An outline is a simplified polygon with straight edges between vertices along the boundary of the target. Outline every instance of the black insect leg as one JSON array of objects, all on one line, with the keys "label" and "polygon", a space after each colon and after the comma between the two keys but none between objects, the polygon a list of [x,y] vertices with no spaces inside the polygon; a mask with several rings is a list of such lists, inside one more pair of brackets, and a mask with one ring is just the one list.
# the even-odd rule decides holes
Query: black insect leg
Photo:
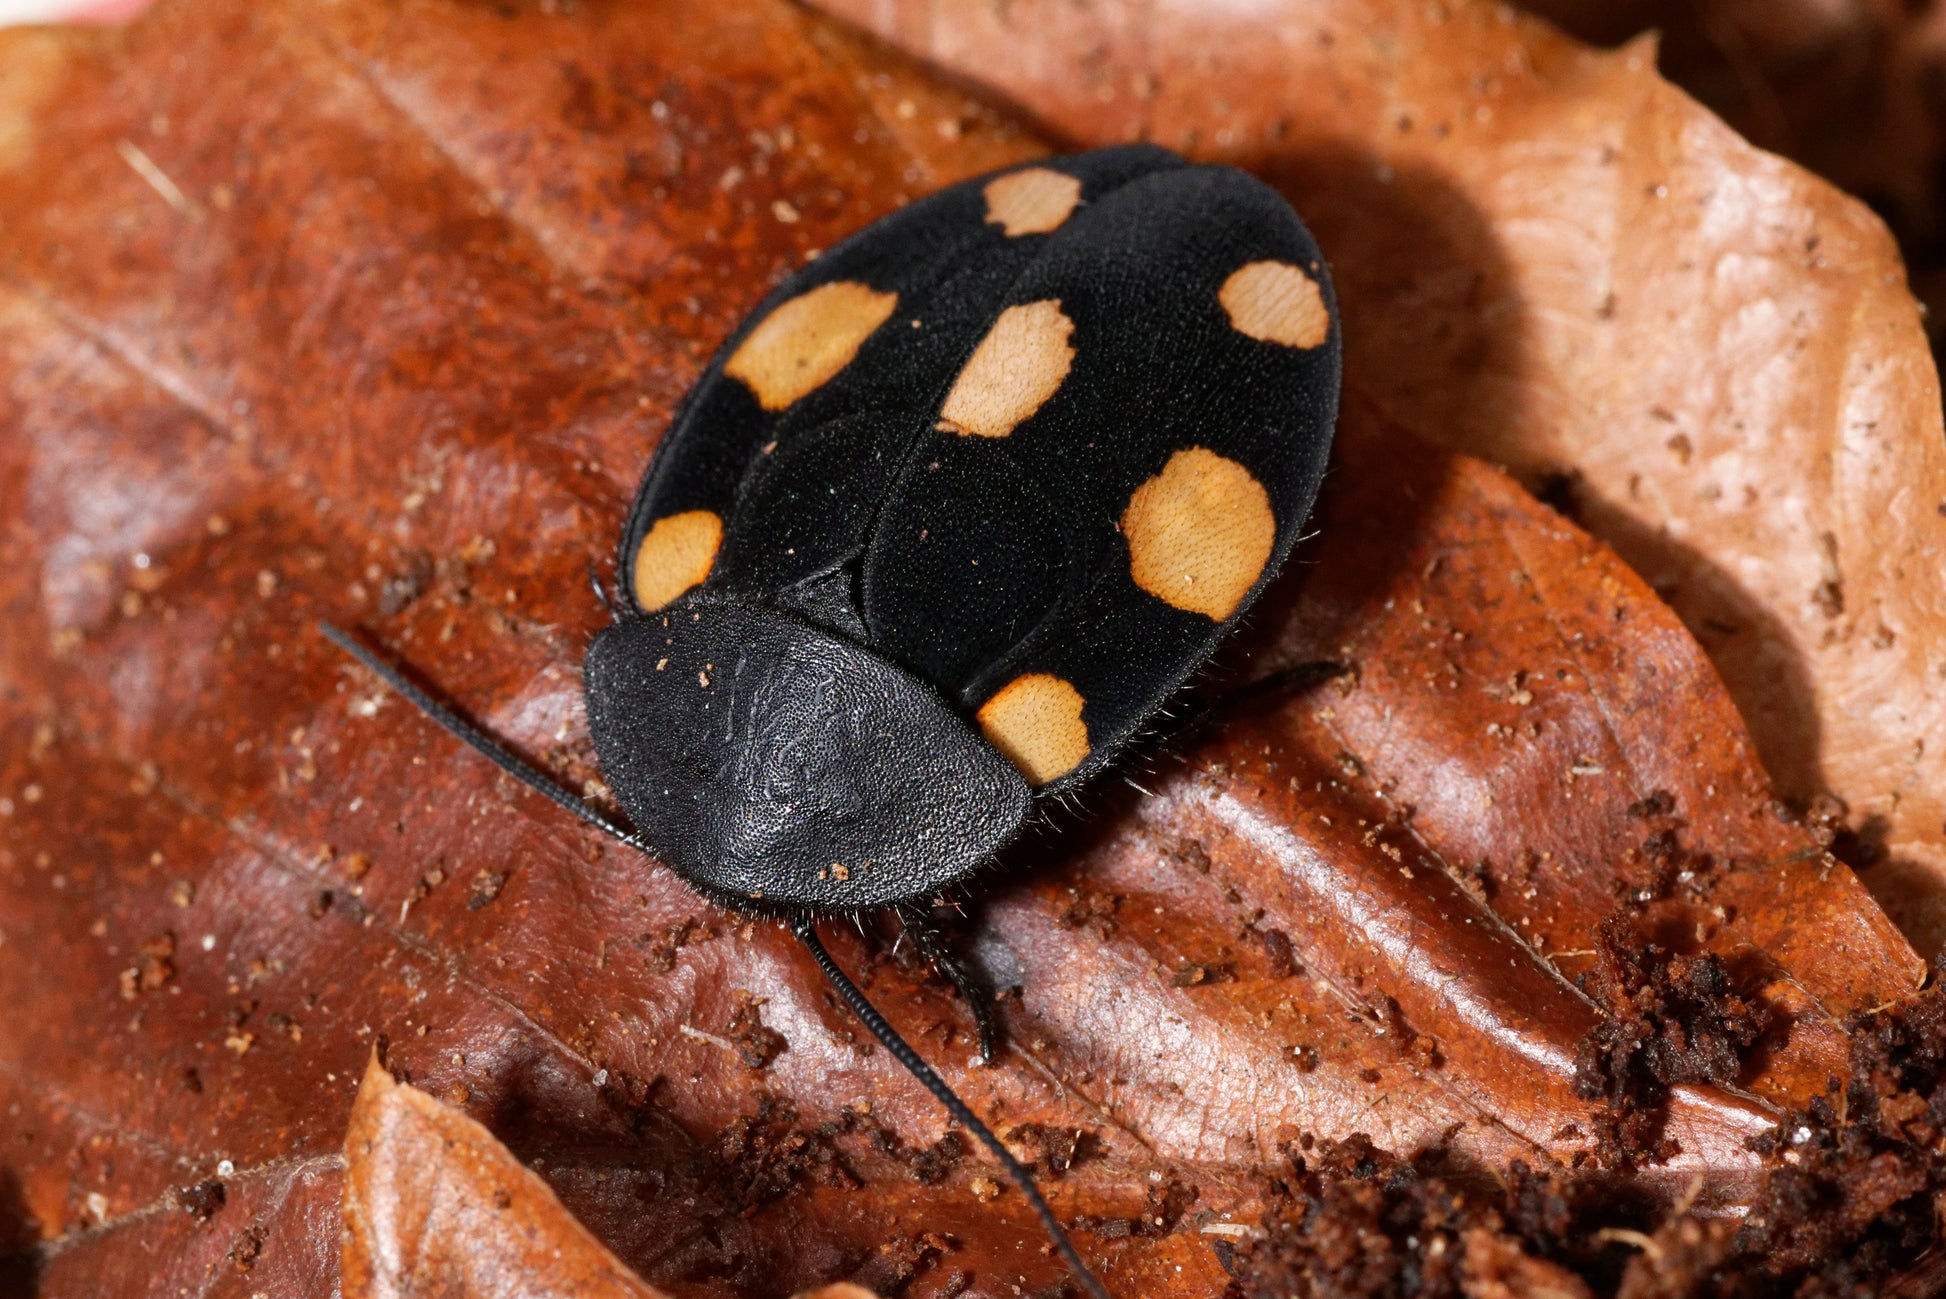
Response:
[{"label": "black insect leg", "polygon": [[624,612],[620,605],[618,596],[602,583],[596,564],[591,560],[588,565],[587,573],[591,588],[604,608],[612,618],[620,619]]},{"label": "black insect leg", "polygon": [[1095,1299],[1111,1299],[1106,1290],[1081,1258],[1027,1170],[924,1060],[908,1045],[835,962],[822,943],[810,919],[793,920],[792,928],[847,1004],[892,1056],[929,1090],[955,1120],[978,1139],[998,1159],[1035,1210],[1036,1215],[1072,1271]]},{"label": "black insect leg", "polygon": [[945,935],[927,912],[920,906],[904,904],[896,908],[905,933],[912,937],[919,951],[954,987],[967,1003],[975,1021],[980,1049],[980,1063],[989,1064],[995,1059],[997,1034],[992,1009],[993,993],[951,947]]}]

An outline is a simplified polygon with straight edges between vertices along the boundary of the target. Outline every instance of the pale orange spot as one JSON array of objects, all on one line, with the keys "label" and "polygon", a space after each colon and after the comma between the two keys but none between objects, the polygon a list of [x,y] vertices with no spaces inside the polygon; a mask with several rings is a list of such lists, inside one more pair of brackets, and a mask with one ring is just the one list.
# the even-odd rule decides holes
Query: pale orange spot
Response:
[{"label": "pale orange spot", "polygon": [[633,562],[632,583],[636,601],[647,612],[658,610],[707,578],[723,538],[723,525],[718,515],[706,510],[695,510],[664,517],[655,523],[639,545]]},{"label": "pale orange spot", "polygon": [[1236,330],[1250,337],[1299,349],[1314,348],[1329,337],[1330,317],[1317,282],[1297,266],[1275,261],[1260,261],[1247,264],[1230,275],[1219,291],[1219,299]]},{"label": "pale orange spot", "polygon": [[1029,673],[1010,681],[978,710],[976,718],[988,740],[1019,769],[1030,785],[1040,787],[1070,772],[1085,759],[1091,746],[1081,714],[1085,700],[1070,682],[1046,673]]},{"label": "pale orange spot", "polygon": [[723,371],[747,384],[765,410],[781,410],[823,385],[850,363],[865,340],[894,312],[898,301],[896,293],[878,291],[858,282],[839,281],[819,286],[780,305],[759,323],[738,347]]},{"label": "pale orange spot", "polygon": [[1131,576],[1138,587],[1177,608],[1203,614],[1219,622],[1233,613],[1263,571],[1274,547],[1276,525],[1266,490],[1243,466],[1200,447],[1174,453],[1161,472],[1135,489],[1120,522],[1131,553]]},{"label": "pale orange spot", "polygon": [[1051,169],[1035,167],[1014,172],[989,182],[982,191],[987,203],[987,223],[1001,225],[1008,237],[1051,232],[1064,223],[1080,201],[1081,183],[1078,179]]},{"label": "pale orange spot", "polygon": [[1040,408],[1059,388],[1069,372],[1075,353],[1068,343],[1074,325],[1062,312],[1057,299],[1010,307],[1003,311],[961,370],[941,409],[940,430],[989,437],[1005,437]]}]

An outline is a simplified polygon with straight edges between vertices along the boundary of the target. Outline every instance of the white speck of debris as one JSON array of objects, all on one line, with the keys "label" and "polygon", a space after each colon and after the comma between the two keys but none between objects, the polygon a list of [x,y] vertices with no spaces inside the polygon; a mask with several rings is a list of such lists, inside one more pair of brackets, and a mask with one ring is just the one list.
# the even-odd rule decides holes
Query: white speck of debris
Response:
[{"label": "white speck of debris", "polygon": [[728,1051],[734,1052],[738,1049],[735,1044],[721,1037],[696,1028],[687,1024],[681,1024],[678,1030],[686,1037],[714,1045]]},{"label": "white speck of debris", "polygon": [[218,1161],[215,1171],[219,1177],[228,1177],[234,1174],[235,1168],[233,1161],[226,1158]]},{"label": "white speck of debris", "polygon": [[1260,1228],[1247,1224],[1219,1222],[1205,1224],[1199,1229],[1202,1234],[1219,1235],[1239,1239],[1262,1238],[1265,1234]]},{"label": "white speck of debris", "polygon": [[216,937],[212,934],[205,934],[200,941],[201,949],[206,952],[212,951],[216,945]]},{"label": "white speck of debris", "polygon": [[106,1196],[100,1192],[90,1192],[86,1197],[86,1206],[89,1213],[99,1222],[106,1222],[108,1215],[109,1204]]},{"label": "white speck of debris", "polygon": [[145,182],[160,195],[171,208],[184,215],[194,216],[198,214],[196,205],[148,155],[131,141],[124,139],[116,143],[117,152],[128,166]]},{"label": "white speck of debris", "polygon": [[593,1086],[600,1087],[606,1084],[609,1076],[608,1072],[605,1068],[598,1071],[591,1080]]}]

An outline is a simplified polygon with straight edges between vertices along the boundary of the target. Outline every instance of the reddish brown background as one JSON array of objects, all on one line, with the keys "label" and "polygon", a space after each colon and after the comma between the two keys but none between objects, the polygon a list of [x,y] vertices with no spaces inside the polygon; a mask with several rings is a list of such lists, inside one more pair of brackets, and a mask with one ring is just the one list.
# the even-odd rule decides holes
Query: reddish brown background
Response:
[{"label": "reddish brown background", "polygon": [[1039,151],[1141,134],[1270,176],[1330,249],[1346,308],[1348,413],[1317,536],[1201,691],[1213,703],[1278,668],[1328,656],[1353,673],[1227,709],[1008,854],[973,946],[1009,999],[1010,1056],[973,1071],[964,1010],[923,969],[834,925],[830,936],[887,1012],[1042,1169],[1117,1293],[1214,1294],[1224,1281],[1205,1228],[1249,1219],[1288,1140],[1364,1132],[1396,1151],[1439,1146],[1462,1175],[1587,1151],[1587,1105],[1570,1091],[1574,1045],[1603,1012],[1577,984],[1596,923],[1674,850],[1692,873],[1648,913],[1665,942],[1721,953],[1777,1022],[1734,1090],[1688,1088],[1670,1111],[1684,1152],[1648,1186],[1735,1201],[1760,1168],[1741,1142],[1843,1067],[1839,1022],[1916,988],[1924,967],[1821,832],[1772,796],[1844,795],[1842,848],[1929,955],[1939,859],[1937,552],[1946,469],[1935,379],[1888,237],[1859,205],[1745,144],[1655,77],[1642,50],[1601,56],[1491,8],[1292,0],[1245,14],[1107,4],[845,11],[977,86],[940,78],[856,32],[779,4],[215,6],[179,0],[127,30],[0,39],[0,603],[0,803],[1,1210],[37,1293],[320,1293],[336,1284],[349,1105],[376,1043],[396,1071],[484,1123],[647,1282],[679,1294],[779,1293],[843,1277],[916,1295],[1042,1288],[1060,1275],[1014,1193],[987,1196],[982,1165],[952,1160],[937,1111],[857,1030],[783,933],[702,908],[665,870],[598,842],[458,749],[317,639],[318,616],[365,627],[484,721],[576,784],[594,781],[575,669],[600,610],[585,585],[672,404],[740,313],[813,250],[937,184]]}]

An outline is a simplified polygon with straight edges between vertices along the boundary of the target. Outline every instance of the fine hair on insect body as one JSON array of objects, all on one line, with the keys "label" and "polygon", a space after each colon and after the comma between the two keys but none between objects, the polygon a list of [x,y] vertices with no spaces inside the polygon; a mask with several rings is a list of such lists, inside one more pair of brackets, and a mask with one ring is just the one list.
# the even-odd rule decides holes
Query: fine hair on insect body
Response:
[{"label": "fine hair on insect body", "polygon": [[1335,303],[1322,257],[1287,202],[1233,168],[1191,165],[1156,146],[1128,146],[1028,163],[951,186],[865,228],[783,282],[720,348],[659,442],[623,529],[616,592],[595,589],[615,621],[592,639],[583,670],[587,713],[601,771],[627,823],[567,791],[335,626],[323,632],[439,724],[533,791],[666,866],[719,907],[784,920],[863,1024],[1009,1172],[1079,1281],[1107,1299],[1026,1169],[869,1002],[820,941],[816,920],[888,909],[972,1007],[984,1059],[995,1051],[990,999],[932,926],[926,906],[972,879],[1042,806],[1067,800],[1146,732],[1282,565],[1311,511],[1335,425],[1341,355]]}]

